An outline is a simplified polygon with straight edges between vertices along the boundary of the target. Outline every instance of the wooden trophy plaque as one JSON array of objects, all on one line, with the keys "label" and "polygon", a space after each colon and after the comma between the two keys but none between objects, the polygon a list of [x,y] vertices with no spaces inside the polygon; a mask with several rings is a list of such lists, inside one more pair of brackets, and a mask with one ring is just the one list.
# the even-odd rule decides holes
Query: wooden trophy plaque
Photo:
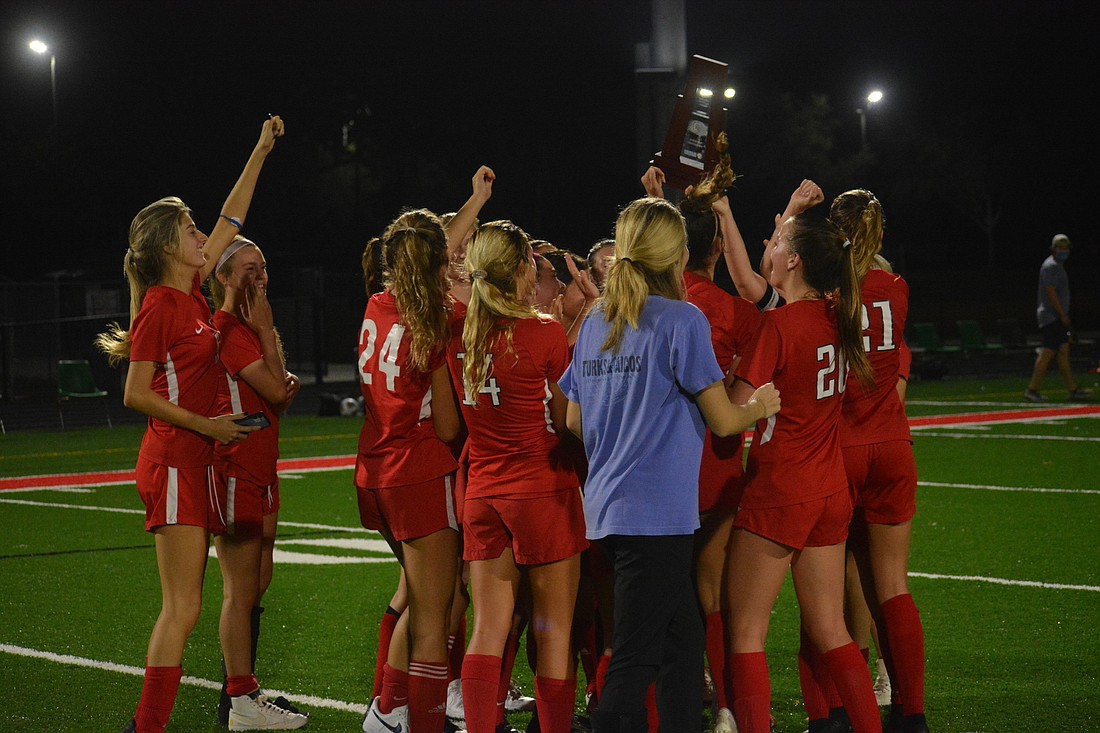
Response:
[{"label": "wooden trophy plaque", "polygon": [[725,130],[726,109],[721,106],[722,95],[726,85],[728,64],[694,54],[689,67],[684,93],[678,96],[662,150],[655,154],[651,164],[664,171],[666,184],[681,191],[696,184],[717,164],[719,157],[716,148],[717,135]]}]

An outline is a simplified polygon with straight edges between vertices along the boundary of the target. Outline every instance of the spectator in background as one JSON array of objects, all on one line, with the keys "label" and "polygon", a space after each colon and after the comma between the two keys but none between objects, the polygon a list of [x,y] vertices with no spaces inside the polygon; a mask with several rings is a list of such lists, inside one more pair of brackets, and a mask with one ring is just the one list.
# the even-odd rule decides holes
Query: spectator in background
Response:
[{"label": "spectator in background", "polygon": [[1042,340],[1042,347],[1036,360],[1031,380],[1024,393],[1025,399],[1031,402],[1041,403],[1049,400],[1040,392],[1041,384],[1052,362],[1056,359],[1059,370],[1067,388],[1069,401],[1086,401],[1092,399],[1092,391],[1080,388],[1072,374],[1069,357],[1071,321],[1069,315],[1071,301],[1068,276],[1064,264],[1070,255],[1072,247],[1070,240],[1065,234],[1056,234],[1051,241],[1051,253],[1042,264],[1039,272],[1037,318]]}]

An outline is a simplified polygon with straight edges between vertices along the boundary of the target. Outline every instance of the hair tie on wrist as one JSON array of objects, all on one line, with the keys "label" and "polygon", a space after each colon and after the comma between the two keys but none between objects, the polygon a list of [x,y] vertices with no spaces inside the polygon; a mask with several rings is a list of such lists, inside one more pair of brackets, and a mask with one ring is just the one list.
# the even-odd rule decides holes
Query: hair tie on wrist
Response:
[{"label": "hair tie on wrist", "polygon": [[228,216],[224,214],[219,214],[219,218],[223,219],[227,221],[235,227],[238,231],[242,231],[242,222],[238,219],[234,217]]}]

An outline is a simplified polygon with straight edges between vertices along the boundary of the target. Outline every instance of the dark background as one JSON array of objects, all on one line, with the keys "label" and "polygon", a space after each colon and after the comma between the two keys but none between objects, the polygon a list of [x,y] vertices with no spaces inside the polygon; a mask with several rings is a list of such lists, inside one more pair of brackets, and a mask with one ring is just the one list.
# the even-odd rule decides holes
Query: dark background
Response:
[{"label": "dark background", "polygon": [[[639,141],[634,44],[651,40],[649,2],[166,2],[39,2],[6,2],[0,23],[0,144],[1,282],[35,280],[64,269],[73,277],[119,279],[129,220],[142,206],[164,195],[180,195],[208,231],[270,111],[283,115],[289,133],[268,159],[248,221],[248,234],[264,247],[277,291],[280,271],[304,267],[354,273],[363,244],[407,205],[454,211],[468,197],[470,176],[482,162],[493,166],[499,179],[482,219],[511,218],[532,235],[581,252],[610,232],[619,207],[640,194],[641,150],[658,150],[661,141]],[[729,194],[752,254],[802,177],[815,178],[830,197],[849,187],[869,187],[881,197],[888,216],[887,255],[914,285],[914,313],[951,321],[947,303],[1010,311],[1026,322],[1034,308],[1035,274],[1055,232],[1067,232],[1076,246],[1070,265],[1078,317],[1096,320],[1095,141],[1098,39],[1089,4],[1066,2],[722,2],[686,0],[687,50],[728,62],[737,97],[728,105],[733,167],[742,177]],[[57,54],[57,127],[53,125],[48,58],[30,53],[26,42],[37,35]],[[857,106],[875,85],[887,98],[867,115],[868,150],[861,152]]]}]

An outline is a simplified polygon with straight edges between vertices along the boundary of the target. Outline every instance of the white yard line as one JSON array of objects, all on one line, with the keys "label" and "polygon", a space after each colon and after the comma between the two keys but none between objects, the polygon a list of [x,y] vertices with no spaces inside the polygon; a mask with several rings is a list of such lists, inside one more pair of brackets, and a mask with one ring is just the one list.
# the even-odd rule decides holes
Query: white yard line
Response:
[{"label": "white yard line", "polygon": [[[144,668],[33,649],[7,644],[0,644],[0,652],[31,658],[40,659],[61,664],[73,665],[143,677],[145,672]],[[326,708],[345,711],[363,715],[367,712],[369,705],[306,695],[302,695],[271,689],[265,689],[265,693],[272,697],[282,696],[307,708]],[[221,682],[190,676],[183,676],[180,683],[215,690],[221,690]]]}]

